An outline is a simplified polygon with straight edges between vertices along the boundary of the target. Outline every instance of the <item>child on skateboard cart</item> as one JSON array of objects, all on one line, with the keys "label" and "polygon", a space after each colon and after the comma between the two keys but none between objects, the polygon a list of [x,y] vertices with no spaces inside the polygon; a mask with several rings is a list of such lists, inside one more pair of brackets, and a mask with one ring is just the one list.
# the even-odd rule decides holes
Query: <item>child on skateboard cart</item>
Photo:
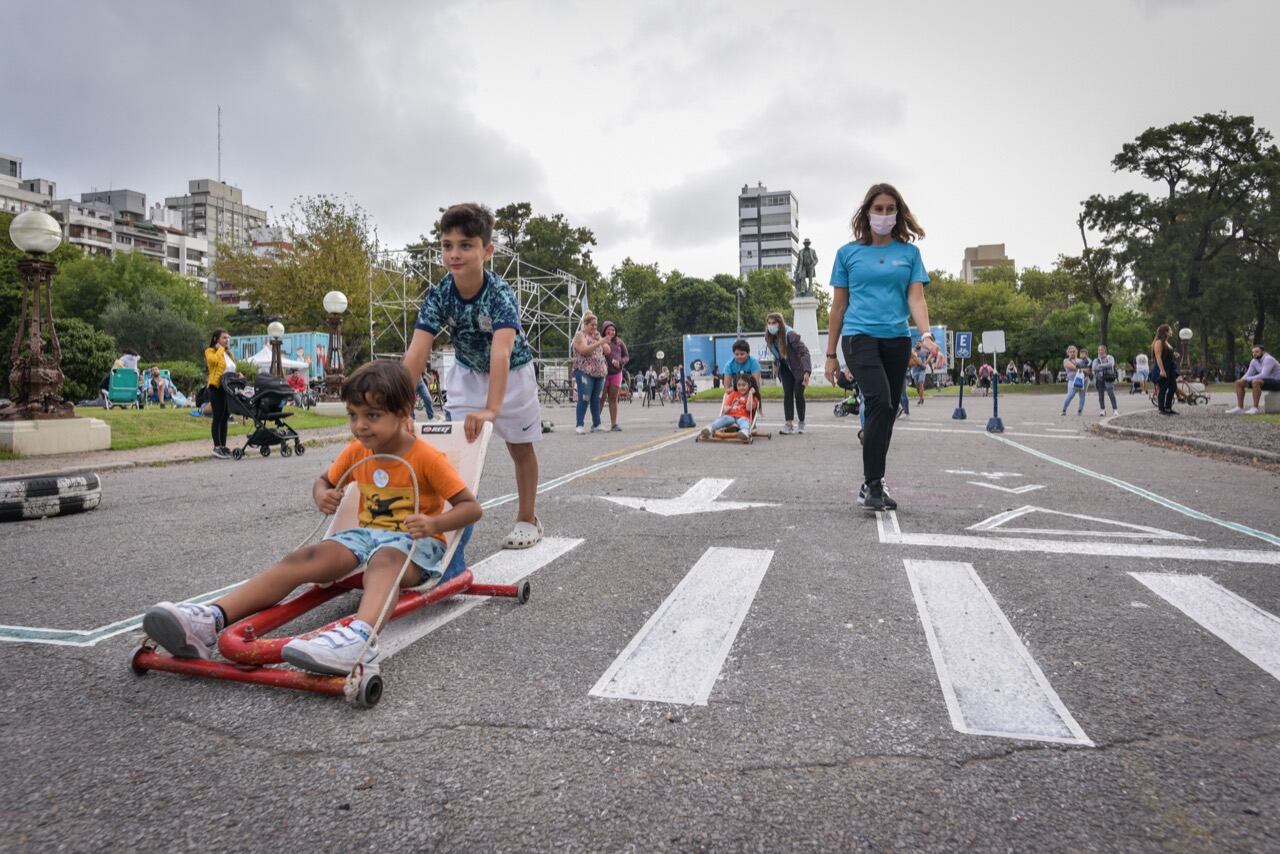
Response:
[{"label": "child on skateboard cart", "polygon": [[708,440],[714,438],[719,431],[736,426],[738,431],[737,438],[744,443],[749,443],[752,438],[752,431],[759,402],[754,379],[750,373],[737,373],[735,390],[726,395],[722,404],[721,415],[702,430],[699,439]]},{"label": "child on skateboard cart", "polygon": [[[481,518],[481,507],[444,455],[407,429],[412,420],[415,390],[409,371],[396,362],[381,360],[364,365],[344,383],[342,391],[354,439],[313,486],[313,499],[322,513],[334,514],[343,496],[338,482],[352,465],[375,454],[393,454],[407,461],[417,476],[418,510],[415,514],[414,479],[402,464],[380,460],[358,466],[350,473],[360,492],[359,527],[336,532],[320,542],[291,552],[276,564],[209,605],[162,602],[147,610],[142,624],[146,634],[175,657],[209,659],[221,631],[229,624],[274,605],[301,584],[336,582],[365,564],[363,594],[355,619],[310,638],[296,638],[283,647],[284,660],[314,673],[345,675],[359,663],[373,664],[379,656],[374,630],[406,556],[413,558],[400,581],[400,587],[413,587],[442,576],[441,560],[445,553],[444,532],[464,529]],[[460,548],[449,569],[464,567]],[[445,499],[453,506],[444,512]]]}]

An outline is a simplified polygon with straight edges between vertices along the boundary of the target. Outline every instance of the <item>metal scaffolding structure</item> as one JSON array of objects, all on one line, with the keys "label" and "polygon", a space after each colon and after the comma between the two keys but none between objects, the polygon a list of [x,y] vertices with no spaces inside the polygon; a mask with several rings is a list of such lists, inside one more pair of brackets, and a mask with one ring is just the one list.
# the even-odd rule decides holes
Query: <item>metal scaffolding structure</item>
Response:
[{"label": "metal scaffolding structure", "polygon": [[[581,306],[586,286],[582,280],[562,271],[548,271],[522,260],[519,255],[498,245],[488,267],[506,280],[516,292],[523,331],[534,353],[540,377],[559,374],[569,358],[570,343],[581,319]],[[418,312],[427,291],[447,273],[437,246],[380,252],[371,268],[369,281],[370,351],[374,358],[401,358],[412,336]]]}]

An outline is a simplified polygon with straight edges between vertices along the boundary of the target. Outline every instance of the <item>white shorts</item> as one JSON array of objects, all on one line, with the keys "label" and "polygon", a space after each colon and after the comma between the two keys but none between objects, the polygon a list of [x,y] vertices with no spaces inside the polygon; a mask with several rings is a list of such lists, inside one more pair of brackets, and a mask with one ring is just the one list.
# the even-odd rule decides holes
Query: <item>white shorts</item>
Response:
[{"label": "white shorts", "polygon": [[[532,362],[510,371],[502,407],[494,423],[495,433],[506,442],[517,444],[537,442],[541,439],[541,412],[534,366]],[[468,413],[485,409],[488,400],[489,374],[475,371],[455,361],[445,378],[447,392],[445,410],[451,421],[462,422]]]}]

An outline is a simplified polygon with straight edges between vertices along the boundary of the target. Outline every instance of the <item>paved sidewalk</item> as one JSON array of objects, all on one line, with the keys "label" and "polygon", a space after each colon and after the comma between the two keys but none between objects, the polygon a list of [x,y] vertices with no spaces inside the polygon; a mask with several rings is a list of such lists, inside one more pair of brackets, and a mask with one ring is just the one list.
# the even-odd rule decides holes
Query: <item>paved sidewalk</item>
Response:
[{"label": "paved sidewalk", "polygon": [[1177,406],[1175,417],[1163,416],[1151,407],[1109,419],[1099,424],[1097,429],[1102,433],[1143,441],[1176,445],[1233,456],[1245,460],[1259,460],[1271,464],[1280,464],[1280,424],[1270,423],[1249,417],[1225,414],[1225,405]]},{"label": "paved sidewalk", "polygon": [[[67,454],[31,457],[14,460],[0,461],[0,479],[18,477],[49,476],[88,471],[99,472],[139,466],[159,466],[208,459],[211,451],[209,438],[126,450],[110,450],[79,454]],[[319,428],[298,431],[306,446],[312,447],[340,442],[351,437],[347,425],[333,427]]]}]

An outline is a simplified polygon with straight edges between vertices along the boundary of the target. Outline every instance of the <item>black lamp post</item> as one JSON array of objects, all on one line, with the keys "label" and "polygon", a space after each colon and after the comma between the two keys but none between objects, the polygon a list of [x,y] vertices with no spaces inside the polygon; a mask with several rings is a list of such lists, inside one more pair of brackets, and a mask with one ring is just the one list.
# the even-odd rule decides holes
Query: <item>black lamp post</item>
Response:
[{"label": "black lamp post", "polygon": [[[56,249],[61,241],[61,230],[55,220],[45,212],[26,211],[14,218],[10,226],[10,237],[15,246],[27,254],[17,262],[22,285],[17,330],[11,348],[10,405],[0,409],[0,420],[26,420],[74,418],[74,407],[60,396],[64,375],[61,369],[61,351],[52,314],[51,280],[57,266],[45,257]],[[45,349],[45,337],[49,341],[49,353]]]},{"label": "black lamp post", "polygon": [[342,292],[335,290],[327,293],[323,300],[323,305],[328,315],[327,319],[329,330],[325,372],[325,397],[331,400],[340,400],[342,385],[345,379],[341,352],[342,348],[342,340],[341,329],[342,315],[348,307],[348,299]]}]

